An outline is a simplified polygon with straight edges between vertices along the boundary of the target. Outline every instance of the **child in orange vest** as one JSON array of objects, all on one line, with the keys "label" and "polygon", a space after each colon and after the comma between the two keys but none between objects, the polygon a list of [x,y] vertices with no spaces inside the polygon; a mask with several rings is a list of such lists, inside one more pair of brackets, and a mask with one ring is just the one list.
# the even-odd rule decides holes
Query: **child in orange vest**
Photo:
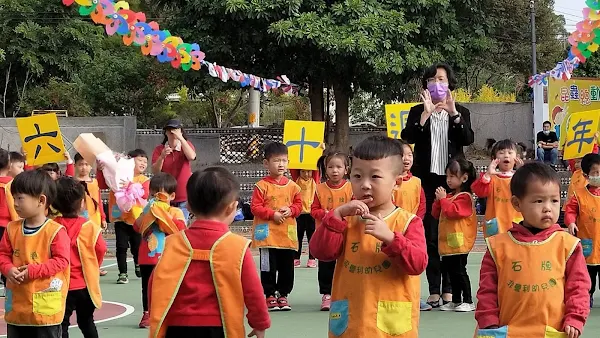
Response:
[{"label": "child in orange vest", "polygon": [[9,222],[18,220],[19,217],[14,209],[14,202],[13,197],[10,191],[10,186],[13,178],[10,174],[9,152],[0,148],[0,240],[2,237],[6,227]]},{"label": "child in orange vest", "polygon": [[265,145],[263,164],[270,174],[258,182],[254,189],[251,202],[251,211],[254,216],[253,228],[252,247],[260,249],[260,259],[261,281],[265,293],[267,305],[270,311],[290,311],[291,307],[288,301],[287,297],[293,288],[294,280],[294,258],[298,245],[296,218],[302,213],[302,200],[299,186],[283,175],[287,171],[288,157],[288,150],[284,144],[276,142]]},{"label": "child in orange vest", "polygon": [[588,272],[591,280],[590,297],[590,309],[593,305],[593,296],[596,286],[596,282],[600,273],[600,216],[599,212],[600,208],[600,155],[596,154],[586,154],[581,161],[581,168],[585,179],[588,183],[587,185],[574,190],[574,194],[567,202],[564,207],[565,211],[564,220],[569,232],[581,239],[581,243],[583,247],[583,254],[586,260]]},{"label": "child in orange vest", "polygon": [[94,319],[94,311],[102,306],[102,299],[99,276],[97,272],[103,260],[108,247],[102,236],[102,227],[78,215],[85,206],[85,189],[80,183],[69,177],[63,177],[58,179],[56,183],[57,191],[57,197],[53,204],[54,208],[62,215],[53,220],[65,227],[70,238],[70,280],[64,318],[62,324],[62,338],[68,337],[68,329],[70,325],[70,319],[74,310],[77,314],[77,323],[82,333],[85,338],[97,338],[98,334]]},{"label": "child in orange vest", "polygon": [[243,237],[229,232],[229,226],[233,220],[237,211],[239,192],[239,184],[234,176],[225,168],[213,167],[193,174],[187,184],[188,207],[196,218],[189,228],[171,235],[166,239],[165,250],[153,273],[149,287],[150,293],[150,337],[160,338],[203,337],[221,337],[240,338],[245,337],[244,316],[246,306],[248,322],[253,331],[247,336],[265,338],[265,330],[270,327],[270,318],[264,301],[263,292],[249,246],[249,241]]},{"label": "child in orange vest", "polygon": [[9,153],[10,162],[9,175],[9,176],[14,177],[13,178],[24,171],[25,161],[25,156],[22,154],[18,152],[13,151]]},{"label": "child in orange vest", "polygon": [[70,275],[69,267],[70,255],[70,239],[63,226],[47,218],[48,208],[57,196],[55,183],[43,170],[34,170],[21,173],[11,183],[11,192],[14,197],[15,209],[23,220],[10,222],[0,244],[0,272],[7,277],[5,311],[4,319],[7,324],[7,337],[48,337],[57,338],[61,337],[61,324],[64,318]]},{"label": "child in orange vest", "polygon": [[474,200],[469,188],[476,177],[476,171],[472,163],[460,157],[450,161],[446,168],[446,183],[451,190],[449,194],[442,186],[436,190],[436,200],[432,207],[432,216],[439,220],[438,245],[439,252],[442,259],[442,268],[448,271],[452,287],[452,301],[439,307],[441,311],[471,312],[476,309],[473,303],[470,280],[466,269],[469,253],[473,248],[477,234],[477,217],[474,205]]},{"label": "child in orange vest", "polygon": [[514,173],[513,169],[523,164],[523,161],[517,157],[517,151],[518,147],[516,143],[508,138],[494,143],[491,148],[492,160],[488,167],[487,172],[482,174],[473,184],[471,188],[473,193],[480,198],[487,198],[485,218],[486,222],[484,229],[484,236],[486,238],[499,233],[506,233],[512,226],[513,222],[521,222],[522,216],[513,207],[510,202],[511,197],[510,190],[510,184],[512,176]]},{"label": "child in orange vest", "polygon": [[[570,200],[576,190],[584,188],[588,183],[587,179],[584,174],[581,168],[581,164],[582,158],[578,158],[574,159],[569,159],[568,164],[569,169],[572,173],[569,185],[568,190],[566,201]],[[594,143],[594,147],[592,153],[598,154],[598,145]],[[566,203],[561,210],[566,211]],[[594,138],[597,139],[597,137]]]},{"label": "child in orange vest", "polygon": [[327,261],[338,260],[334,274],[329,323],[329,337],[367,337],[372,338],[417,337],[419,320],[420,275],[425,269],[428,261],[423,225],[420,218],[394,205],[391,195],[398,177],[403,171],[403,150],[399,143],[384,136],[377,135],[367,138],[354,148],[350,179],[355,200],[340,206],[327,214],[313,236],[310,247],[318,259]]},{"label": "child in orange vest", "polygon": [[589,276],[586,270],[582,247],[579,240],[565,231],[557,224],[560,208],[560,177],[550,166],[537,162],[526,164],[517,170],[511,181],[511,202],[515,209],[522,213],[524,220],[519,224],[515,224],[505,233],[490,237],[486,239],[488,249],[484,256],[481,267],[479,289],[477,293],[478,301],[475,316],[478,327],[475,337],[563,337],[576,338],[581,335],[590,310],[588,305],[590,284]]},{"label": "child in orange vest", "polygon": [[86,207],[82,212],[82,216],[102,226],[103,230],[107,225],[99,186],[97,180],[90,177],[92,166],[78,153],[74,156],[75,168],[75,179],[83,184],[86,190],[86,196],[85,201]]},{"label": "child in orange vest", "polygon": [[[298,267],[302,264],[300,260],[302,251],[302,246],[305,234],[309,243],[315,230],[315,219],[310,215],[311,208],[314,198],[317,185],[320,183],[320,176],[318,171],[314,170],[306,170],[290,169],[290,173],[294,182],[301,188],[302,208],[302,213],[297,217],[298,249],[294,261],[294,267]],[[309,258],[307,264],[307,268],[316,268],[318,264],[309,250]]]},{"label": "child in orange vest", "polygon": [[[349,162],[349,158],[344,154],[336,152],[325,156],[323,163],[324,167],[322,176],[327,178],[326,182],[320,183],[317,187],[313,203],[311,207],[311,214],[315,219],[319,227],[325,215],[336,208],[349,202],[352,200],[352,185],[345,179]],[[319,260],[318,273],[319,291],[322,296],[321,311],[329,311],[331,306],[331,298],[333,279],[336,264],[336,260],[327,261]]]},{"label": "child in orange vest", "polygon": [[144,328],[149,327],[148,286],[152,272],[158,263],[164,248],[166,237],[186,228],[186,222],[185,217],[181,209],[171,206],[171,202],[175,199],[177,188],[177,181],[174,177],[167,173],[158,173],[152,177],[149,183],[149,191],[152,196],[141,215],[137,219],[134,223],[133,228],[141,237],[141,243],[136,254],[138,258],[142,281],[142,293],[143,315],[139,325],[140,328]]},{"label": "child in orange vest", "polygon": [[397,182],[397,186],[394,190],[393,196],[395,205],[408,211],[418,216],[422,219],[425,217],[426,209],[426,201],[424,191],[421,185],[421,180],[417,177],[413,176],[410,171],[412,167],[414,158],[411,146],[405,140],[397,140],[403,148],[403,160],[404,170]]}]

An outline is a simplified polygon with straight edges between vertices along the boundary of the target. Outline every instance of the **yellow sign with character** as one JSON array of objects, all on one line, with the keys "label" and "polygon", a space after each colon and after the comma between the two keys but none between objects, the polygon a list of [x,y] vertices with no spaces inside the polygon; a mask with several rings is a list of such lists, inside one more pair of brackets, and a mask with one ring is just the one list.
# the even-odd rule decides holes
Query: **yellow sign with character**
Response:
[{"label": "yellow sign with character", "polygon": [[411,108],[419,103],[402,103],[400,104],[389,104],[385,105],[386,120],[387,130],[387,136],[394,139],[401,139],[401,132],[406,126],[406,122]]},{"label": "yellow sign with character", "polygon": [[289,169],[317,170],[317,161],[322,156],[323,150],[322,146],[324,137],[325,127],[325,122],[319,121],[308,121],[286,120],[284,126],[283,143],[288,147]]},{"label": "yellow sign with character", "polygon": [[23,150],[26,154],[27,164],[33,166],[54,162],[59,162],[64,160],[65,149],[57,118],[55,114],[45,114],[16,119],[17,128],[21,139]]},{"label": "yellow sign with character", "polygon": [[566,131],[566,141],[564,145],[564,160],[584,157],[587,154],[592,153],[594,145],[596,142],[595,135],[598,130],[600,115],[600,110],[594,110],[592,111],[587,111],[570,114],[568,122],[568,128]]}]

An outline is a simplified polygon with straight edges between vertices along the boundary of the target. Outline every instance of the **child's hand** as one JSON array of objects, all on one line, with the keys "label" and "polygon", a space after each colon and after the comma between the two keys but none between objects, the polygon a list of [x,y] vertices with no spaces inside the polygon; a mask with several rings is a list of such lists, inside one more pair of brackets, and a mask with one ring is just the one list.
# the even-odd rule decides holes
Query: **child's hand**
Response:
[{"label": "child's hand", "polygon": [[102,220],[101,223],[101,227],[104,231],[107,227],[107,223],[106,220]]},{"label": "child's hand", "polygon": [[568,225],[568,231],[570,234],[575,236],[578,231],[578,228],[576,224],[574,223],[572,223]]},{"label": "child's hand", "polygon": [[390,230],[388,226],[383,219],[379,213],[377,216],[368,213],[361,216],[366,220],[365,233],[374,237],[380,240],[386,244],[388,244],[392,242],[394,238],[394,233]]},{"label": "child's hand", "polygon": [[447,196],[446,190],[442,187],[438,187],[435,192],[436,200],[440,200],[446,198]]},{"label": "child's hand", "polygon": [[20,273],[19,269],[16,267],[12,267],[9,271],[6,277],[8,281],[9,281],[12,283],[17,284],[17,285],[21,283],[21,281],[17,279],[17,277]]},{"label": "child's hand", "polygon": [[252,337],[263,338],[265,337],[265,330],[258,330],[254,329],[254,331],[253,329],[249,335],[248,333],[248,337]]},{"label": "child's hand", "polygon": [[499,163],[499,161],[498,159],[493,159],[488,167],[487,174],[490,175],[496,175],[497,173],[497,167]]},{"label": "child's hand", "polygon": [[281,224],[283,223],[285,219],[284,215],[280,212],[275,212],[273,218],[274,222],[277,224]]},{"label": "child's hand", "polygon": [[100,171],[102,171],[105,167],[104,163],[100,162],[101,161],[96,161],[97,170]]},{"label": "child's hand", "polygon": [[515,162],[515,166],[517,170],[518,169],[524,165],[524,161],[519,157],[517,157]]},{"label": "child's hand", "polygon": [[66,152],[63,154],[65,159],[69,165],[70,164],[73,163],[72,159],[68,151],[64,151]]},{"label": "child's hand", "polygon": [[282,207],[284,208],[280,208],[279,212],[282,213],[285,218],[290,217],[292,214],[292,212],[290,208],[288,207]]},{"label": "child's hand", "polygon": [[581,335],[580,334],[579,330],[569,325],[566,325],[565,328],[565,332],[569,338],[577,338]]},{"label": "child's hand", "polygon": [[18,268],[19,272],[20,271],[18,275],[15,276],[15,280],[16,279],[21,282],[24,282],[28,280],[29,279],[28,274],[28,269],[27,265],[25,265]]},{"label": "child's hand", "polygon": [[339,207],[335,210],[340,218],[343,218],[349,216],[361,215],[361,216],[369,213],[369,209],[364,201],[356,200],[352,200],[352,201]]}]

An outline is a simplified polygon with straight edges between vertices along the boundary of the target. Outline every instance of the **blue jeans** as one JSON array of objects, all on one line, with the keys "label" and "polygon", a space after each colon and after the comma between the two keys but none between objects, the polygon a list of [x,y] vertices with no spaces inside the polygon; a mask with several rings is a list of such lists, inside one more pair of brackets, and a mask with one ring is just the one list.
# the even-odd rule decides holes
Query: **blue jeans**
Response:
[{"label": "blue jeans", "polygon": [[184,202],[173,202],[172,205],[180,209],[182,212],[184,216],[186,224],[188,224],[189,220],[189,216],[190,214],[188,209],[187,208],[187,201],[182,201]]},{"label": "blue jeans", "polygon": [[548,149],[544,149],[538,146],[537,151],[537,160],[541,162],[554,164],[555,166],[558,162],[558,149],[556,148]]}]

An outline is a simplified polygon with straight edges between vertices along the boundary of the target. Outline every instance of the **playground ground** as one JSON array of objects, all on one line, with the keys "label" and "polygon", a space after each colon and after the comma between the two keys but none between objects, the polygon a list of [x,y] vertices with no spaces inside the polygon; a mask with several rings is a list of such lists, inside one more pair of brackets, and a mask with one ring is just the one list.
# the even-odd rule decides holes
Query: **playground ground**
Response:
[{"label": "playground ground", "polygon": [[[111,303],[105,303],[102,309],[97,312],[97,324],[100,337],[105,338],[148,338],[148,331],[137,327],[142,313],[141,300],[141,280],[136,278],[133,272],[133,263],[130,262],[130,283],[125,285],[116,285],[117,273],[116,261],[108,258],[103,264],[110,273],[101,279],[103,296],[104,300]],[[327,330],[328,312],[319,312],[320,298],[317,286],[317,269],[297,268],[296,273],[294,290],[289,299],[293,308],[292,312],[280,312],[271,314],[272,326],[267,332],[267,337],[278,338],[313,338],[327,337]],[[458,313],[435,311],[421,313],[420,332],[420,338],[457,337],[472,337],[475,324],[473,313]],[[600,337],[600,308],[594,308],[588,320],[583,337]],[[470,255],[468,268],[472,282],[473,292],[476,293],[479,277],[479,269],[482,253],[475,253]],[[69,329],[70,337],[77,338],[83,337],[77,327]],[[422,289],[427,290],[426,277],[422,274]],[[0,338],[6,333],[4,322],[0,326]],[[596,306],[600,307],[600,296],[597,296]],[[303,265],[307,257],[303,256]],[[72,324],[76,323],[73,317]]]}]

